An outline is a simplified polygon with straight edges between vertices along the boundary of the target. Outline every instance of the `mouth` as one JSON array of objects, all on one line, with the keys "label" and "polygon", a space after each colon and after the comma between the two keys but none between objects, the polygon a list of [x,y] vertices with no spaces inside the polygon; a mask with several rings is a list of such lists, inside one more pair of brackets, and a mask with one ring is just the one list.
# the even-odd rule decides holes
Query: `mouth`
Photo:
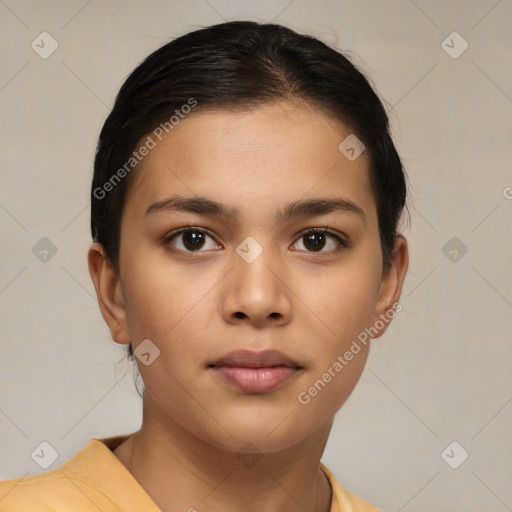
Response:
[{"label": "mouth", "polygon": [[289,381],[303,369],[299,364],[281,352],[274,350],[269,350],[257,353],[245,350],[232,352],[208,365],[221,379],[247,393],[265,393],[274,390]]}]

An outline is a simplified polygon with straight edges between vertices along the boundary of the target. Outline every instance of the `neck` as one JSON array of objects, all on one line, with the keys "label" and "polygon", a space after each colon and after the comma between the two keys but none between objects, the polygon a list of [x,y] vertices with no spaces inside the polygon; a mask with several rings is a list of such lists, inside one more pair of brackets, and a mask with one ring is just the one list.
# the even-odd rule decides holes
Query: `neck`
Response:
[{"label": "neck", "polygon": [[275,512],[285,510],[291,512],[330,512],[331,490],[328,480],[318,466],[332,425],[332,419],[324,426],[300,443],[277,452],[261,454],[247,446],[248,453],[236,453],[214,445],[196,437],[166,416],[149,414],[146,406],[148,402],[145,395],[143,422],[140,430],[115,449],[114,453],[130,472],[162,511],[189,511],[229,512],[243,510],[249,512],[258,511]]}]

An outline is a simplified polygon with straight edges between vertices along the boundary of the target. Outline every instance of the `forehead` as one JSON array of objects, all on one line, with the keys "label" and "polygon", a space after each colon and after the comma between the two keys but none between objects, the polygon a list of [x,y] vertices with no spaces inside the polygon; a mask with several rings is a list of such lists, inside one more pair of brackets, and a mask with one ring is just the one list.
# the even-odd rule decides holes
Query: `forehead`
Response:
[{"label": "forehead", "polygon": [[155,145],[138,165],[125,202],[138,209],[177,193],[188,196],[198,195],[247,208],[253,205],[277,203],[282,199],[293,200],[310,195],[342,195],[371,207],[373,199],[368,172],[369,158],[365,151],[351,162],[338,147],[352,133],[344,124],[301,102],[279,102],[245,110],[200,110],[183,118],[159,139],[150,133]]}]

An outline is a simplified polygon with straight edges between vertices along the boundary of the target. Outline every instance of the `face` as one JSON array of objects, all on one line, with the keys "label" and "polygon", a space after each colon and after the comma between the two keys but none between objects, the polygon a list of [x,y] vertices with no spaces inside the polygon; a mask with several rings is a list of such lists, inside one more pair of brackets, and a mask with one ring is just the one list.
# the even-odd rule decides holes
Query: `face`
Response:
[{"label": "face", "polygon": [[[150,365],[136,359],[151,404],[148,410],[164,422],[172,423],[211,444],[234,452],[251,442],[262,452],[274,452],[303,441],[330,422],[356,385],[367,359],[369,343],[361,343],[361,332],[375,324],[399,297],[405,267],[383,276],[376,204],[370,185],[366,151],[352,162],[337,147],[351,132],[343,125],[306,106],[284,102],[242,112],[201,111],[184,119],[143,158],[127,194],[121,223],[120,274],[115,286],[117,305],[108,319],[114,339],[121,344],[131,341],[136,355],[140,347]],[[378,337],[386,330],[387,322],[374,335]]]}]

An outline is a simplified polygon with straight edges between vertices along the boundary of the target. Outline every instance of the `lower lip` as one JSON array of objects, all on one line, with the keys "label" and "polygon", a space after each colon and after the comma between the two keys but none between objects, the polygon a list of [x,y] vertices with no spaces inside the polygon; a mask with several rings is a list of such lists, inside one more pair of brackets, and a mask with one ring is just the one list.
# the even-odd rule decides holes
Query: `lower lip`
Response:
[{"label": "lower lip", "polygon": [[260,368],[238,367],[220,366],[213,369],[220,374],[223,378],[243,391],[250,393],[260,393],[269,392],[294,377],[298,370],[297,368],[292,368],[283,366]]}]

